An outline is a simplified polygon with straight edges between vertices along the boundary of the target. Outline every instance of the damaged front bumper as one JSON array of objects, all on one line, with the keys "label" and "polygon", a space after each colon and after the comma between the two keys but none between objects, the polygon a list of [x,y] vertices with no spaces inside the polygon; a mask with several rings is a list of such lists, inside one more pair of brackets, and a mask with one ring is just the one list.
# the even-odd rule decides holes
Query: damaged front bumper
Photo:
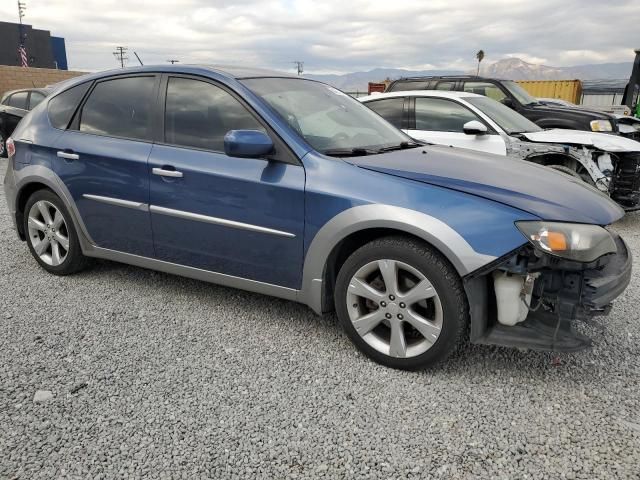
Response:
[{"label": "damaged front bumper", "polygon": [[[465,287],[469,301],[471,318],[471,339],[473,343],[553,351],[576,351],[591,346],[591,339],[575,330],[575,322],[589,322],[593,317],[607,315],[611,309],[612,301],[624,291],[631,279],[632,257],[622,237],[612,234],[617,246],[617,253],[604,256],[588,264],[566,260],[543,253],[527,245],[497,260],[480,271],[465,278]],[[525,320],[514,325],[504,325],[499,322],[493,274],[497,271],[526,278],[535,278],[529,297],[523,293],[520,299],[528,310]],[[525,298],[531,298],[528,305]]]}]

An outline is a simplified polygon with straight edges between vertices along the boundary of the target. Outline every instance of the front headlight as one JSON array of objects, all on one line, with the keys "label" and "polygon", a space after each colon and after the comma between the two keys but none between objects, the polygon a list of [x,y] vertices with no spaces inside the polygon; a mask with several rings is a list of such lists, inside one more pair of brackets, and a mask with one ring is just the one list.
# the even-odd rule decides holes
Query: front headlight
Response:
[{"label": "front headlight", "polygon": [[591,262],[606,254],[617,252],[617,248],[614,240],[607,230],[597,225],[579,224],[538,221],[516,221],[516,226],[533,245],[540,250],[559,257],[580,262]]},{"label": "front headlight", "polygon": [[592,120],[590,123],[591,129],[592,131],[597,132],[612,132],[613,130],[611,122],[607,120]]}]

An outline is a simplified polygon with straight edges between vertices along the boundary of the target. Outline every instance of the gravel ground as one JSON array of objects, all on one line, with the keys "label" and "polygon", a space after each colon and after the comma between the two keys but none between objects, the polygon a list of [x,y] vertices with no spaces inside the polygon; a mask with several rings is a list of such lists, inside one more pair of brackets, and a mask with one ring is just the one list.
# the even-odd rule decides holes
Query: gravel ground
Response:
[{"label": "gravel ground", "polygon": [[[357,353],[332,316],[320,319],[302,305],[118,264],[100,261],[89,271],[62,279],[41,270],[11,229],[3,192],[0,188],[0,416],[0,478],[356,478],[583,478],[640,478],[639,281],[637,274],[600,331],[593,331],[595,346],[591,351],[559,355],[475,346],[440,369],[412,374],[378,366]],[[630,215],[616,225],[640,259],[640,215]],[[0,185],[7,160],[0,160]]]}]

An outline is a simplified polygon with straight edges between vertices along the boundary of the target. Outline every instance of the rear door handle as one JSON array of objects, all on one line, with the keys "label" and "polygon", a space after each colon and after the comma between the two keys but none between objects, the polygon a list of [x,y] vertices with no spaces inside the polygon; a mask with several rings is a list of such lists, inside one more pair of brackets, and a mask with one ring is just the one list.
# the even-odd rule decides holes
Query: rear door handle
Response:
[{"label": "rear door handle", "polygon": [[161,168],[153,168],[152,171],[153,174],[166,177],[178,178],[182,178],[183,177],[183,173],[179,171],[173,170],[168,170]]},{"label": "rear door handle", "polygon": [[70,160],[77,160],[79,159],[79,155],[74,153],[71,153],[63,151],[58,151],[57,154],[58,157]]}]

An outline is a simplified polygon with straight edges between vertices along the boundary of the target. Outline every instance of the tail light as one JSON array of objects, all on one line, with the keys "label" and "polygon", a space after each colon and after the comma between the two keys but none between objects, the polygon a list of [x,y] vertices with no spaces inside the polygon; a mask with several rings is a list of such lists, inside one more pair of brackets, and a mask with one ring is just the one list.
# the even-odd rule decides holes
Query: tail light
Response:
[{"label": "tail light", "polygon": [[15,156],[15,150],[16,152],[15,145],[13,140],[10,136],[6,141],[6,145],[7,153],[9,158],[13,157],[14,154]]}]

